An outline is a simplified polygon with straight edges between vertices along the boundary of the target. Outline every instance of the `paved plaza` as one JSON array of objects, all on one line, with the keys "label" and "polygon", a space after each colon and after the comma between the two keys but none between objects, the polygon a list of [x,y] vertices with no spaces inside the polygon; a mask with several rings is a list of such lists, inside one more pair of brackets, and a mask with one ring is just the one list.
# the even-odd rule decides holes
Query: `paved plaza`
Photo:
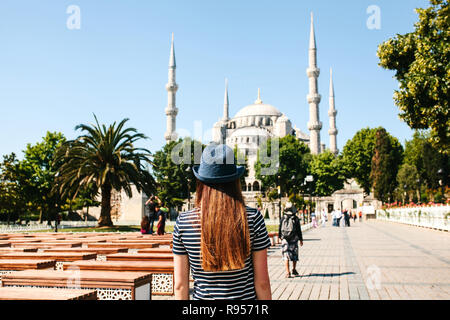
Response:
[{"label": "paved plaza", "polygon": [[[389,222],[370,220],[368,221],[352,223],[350,228],[332,227],[331,224],[304,232],[304,246],[300,248],[300,260],[297,267],[300,276],[293,278],[285,278],[285,269],[281,254],[281,246],[277,245],[269,249],[269,270],[274,300],[379,300],[450,299],[450,233]],[[173,297],[152,297],[156,299],[173,299]]]},{"label": "paved plaza", "polygon": [[274,300],[359,300],[440,299],[450,299],[450,234],[445,232],[388,222],[369,220],[368,221],[352,223],[350,228],[337,228],[328,223],[326,227],[309,230],[304,233],[304,245],[300,250],[300,260],[297,268],[300,277],[285,279],[285,269],[281,256],[280,246],[272,247],[269,254],[269,269]]}]

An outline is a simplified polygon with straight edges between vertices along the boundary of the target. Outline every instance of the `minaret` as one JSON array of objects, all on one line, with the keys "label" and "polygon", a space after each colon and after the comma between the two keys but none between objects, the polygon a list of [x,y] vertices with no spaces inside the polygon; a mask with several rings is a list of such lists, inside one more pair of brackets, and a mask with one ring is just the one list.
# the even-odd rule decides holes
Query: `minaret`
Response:
[{"label": "minaret", "polygon": [[321,100],[321,97],[318,93],[318,78],[321,70],[317,66],[317,58],[315,34],[314,29],[313,15],[311,12],[311,29],[310,34],[309,57],[309,66],[306,71],[309,79],[309,94],[307,95],[307,99],[309,106],[310,119],[308,123],[308,128],[310,132],[310,149],[312,154],[319,154],[321,151],[320,135],[320,131],[322,128],[322,124],[319,117],[319,104]]},{"label": "minaret", "polygon": [[337,111],[335,108],[335,103],[334,88],[332,74],[332,69],[330,69],[330,93],[329,102],[330,108],[328,112],[329,118],[330,130],[329,128],[330,144],[330,151],[336,156],[339,152],[337,148],[337,137],[338,131],[336,128],[336,119]]},{"label": "minaret", "polygon": [[166,90],[168,91],[168,104],[165,110],[167,117],[167,130],[164,136],[167,143],[177,140],[176,127],[176,118],[178,111],[176,107],[176,93],[178,89],[178,85],[176,83],[176,64],[175,57],[174,40],[174,36],[172,32],[171,49],[169,63],[168,82],[166,86]]},{"label": "minaret", "polygon": [[225,79],[225,90],[224,101],[223,118],[222,120],[225,122],[229,120],[229,104],[228,87],[228,79]]}]

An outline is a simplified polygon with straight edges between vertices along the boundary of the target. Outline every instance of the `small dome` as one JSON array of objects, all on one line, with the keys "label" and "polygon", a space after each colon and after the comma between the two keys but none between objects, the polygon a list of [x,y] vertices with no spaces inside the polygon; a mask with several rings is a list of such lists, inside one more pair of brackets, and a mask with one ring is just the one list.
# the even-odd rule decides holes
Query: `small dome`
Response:
[{"label": "small dome", "polygon": [[282,114],[278,109],[273,106],[268,104],[264,104],[261,99],[260,92],[259,88],[258,90],[258,97],[254,104],[250,105],[247,106],[241,109],[235,116],[235,118],[253,116],[274,116],[278,117],[282,115]]},{"label": "small dome", "polygon": [[274,116],[278,117],[281,116],[281,112],[276,108],[274,106],[266,104],[254,104],[247,106],[242,109],[236,114],[234,118],[244,117],[251,116]]}]

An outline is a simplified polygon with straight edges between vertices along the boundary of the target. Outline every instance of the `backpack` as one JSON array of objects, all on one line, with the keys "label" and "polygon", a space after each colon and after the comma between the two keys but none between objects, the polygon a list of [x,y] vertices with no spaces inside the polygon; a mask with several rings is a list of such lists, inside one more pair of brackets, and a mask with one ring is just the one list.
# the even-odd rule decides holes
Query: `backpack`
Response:
[{"label": "backpack", "polygon": [[281,229],[281,236],[289,242],[290,241],[294,241],[297,235],[295,225],[295,215],[285,215],[282,222]]}]

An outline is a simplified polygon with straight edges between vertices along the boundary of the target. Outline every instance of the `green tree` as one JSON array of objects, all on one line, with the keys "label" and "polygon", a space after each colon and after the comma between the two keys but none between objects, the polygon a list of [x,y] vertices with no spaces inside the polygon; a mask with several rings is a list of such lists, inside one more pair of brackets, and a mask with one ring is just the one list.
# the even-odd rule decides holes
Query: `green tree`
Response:
[{"label": "green tree", "polygon": [[54,132],[47,132],[45,137],[43,137],[43,141],[35,144],[28,144],[24,153],[24,159],[20,163],[20,171],[22,171],[22,185],[24,189],[29,195],[27,200],[33,204],[40,213],[40,223],[46,218],[49,221],[54,219],[57,210],[62,201],[58,194],[52,192],[55,182],[57,169],[57,164],[53,161],[57,150],[66,140],[62,133]]},{"label": "green tree", "polygon": [[380,60],[380,66],[386,69],[396,71],[395,77],[398,81],[400,89],[395,91],[394,100],[400,110],[400,116],[412,129],[431,129],[431,140],[443,153],[448,153],[450,149],[450,118],[449,114],[450,80],[450,8],[448,0],[430,0],[431,6],[426,9],[415,9],[419,16],[419,20],[415,25],[415,31],[402,35],[398,35],[380,45],[378,49],[378,56]]},{"label": "green tree", "polygon": [[402,162],[403,152],[403,148],[396,138],[391,137],[384,128],[379,128],[376,133],[376,141],[374,151],[374,155],[372,161],[370,177],[370,182],[376,198],[384,202],[393,199],[395,189],[397,185],[397,177],[398,169]]},{"label": "green tree", "polygon": [[[301,189],[302,185],[307,174],[308,167],[311,157],[310,150],[305,144],[294,137],[290,135],[279,139],[279,157],[274,157],[276,150],[272,145],[277,139],[269,139],[261,144],[257,156],[257,160],[255,164],[255,168],[256,178],[261,181],[265,190],[269,191],[269,198],[271,197],[273,189],[280,185],[282,195],[297,194]],[[262,169],[274,168],[278,163],[278,169],[270,174],[263,174]]]},{"label": "green tree", "polygon": [[405,162],[399,169],[396,180],[397,180],[398,189],[400,198],[402,198],[404,203],[407,199],[403,199],[405,194],[408,196],[408,200],[413,198],[414,194],[418,188],[417,181],[419,177],[416,167]]},{"label": "green tree", "polygon": [[0,220],[6,220],[9,224],[11,220],[16,220],[24,210],[26,205],[26,201],[24,198],[24,194],[19,183],[18,174],[19,162],[14,153],[3,156],[3,160],[0,164]]},{"label": "green tree", "polygon": [[[427,133],[415,132],[412,140],[406,141],[405,146],[405,152],[404,163],[414,166],[418,173],[417,184],[423,185],[428,189],[436,189],[440,187],[440,180],[444,186],[448,185],[448,180],[450,163],[450,158],[448,154],[443,154],[429,142],[429,134]],[[443,170],[440,174],[438,170]]]},{"label": "green tree", "polygon": [[346,180],[342,162],[340,158],[334,156],[330,151],[327,151],[318,155],[313,155],[309,170],[314,177],[314,184],[315,188],[313,194],[319,196],[331,196],[334,192],[343,188],[345,180]]},{"label": "green tree", "polygon": [[119,192],[123,189],[128,197],[132,197],[132,184],[136,187],[139,192],[144,191],[147,195],[155,191],[155,183],[153,177],[144,167],[145,163],[151,163],[150,153],[147,149],[134,147],[136,142],[147,137],[131,127],[126,128],[125,125],[128,119],[124,119],[119,124],[114,123],[108,127],[100,124],[94,114],[96,124],[90,125],[80,124],[74,128],[85,133],[74,140],[68,141],[59,148],[55,160],[62,163],[58,171],[59,175],[57,189],[63,196],[70,194],[75,198],[81,190],[93,184],[101,193],[101,213],[98,222],[98,226],[112,226],[111,213],[111,195],[113,188]]},{"label": "green tree", "polygon": [[343,149],[342,158],[343,169],[347,178],[354,178],[364,190],[369,195],[371,188],[370,175],[376,139],[376,133],[378,129],[365,128],[358,131],[352,139],[347,142]]},{"label": "green tree", "polygon": [[196,189],[196,180],[192,170],[193,166],[200,163],[201,153],[205,146],[198,141],[187,138],[181,139],[174,141],[168,143],[160,150],[155,153],[153,171],[158,184],[158,196],[165,206],[173,208],[182,205],[184,200],[188,198],[188,192],[193,193]]}]

